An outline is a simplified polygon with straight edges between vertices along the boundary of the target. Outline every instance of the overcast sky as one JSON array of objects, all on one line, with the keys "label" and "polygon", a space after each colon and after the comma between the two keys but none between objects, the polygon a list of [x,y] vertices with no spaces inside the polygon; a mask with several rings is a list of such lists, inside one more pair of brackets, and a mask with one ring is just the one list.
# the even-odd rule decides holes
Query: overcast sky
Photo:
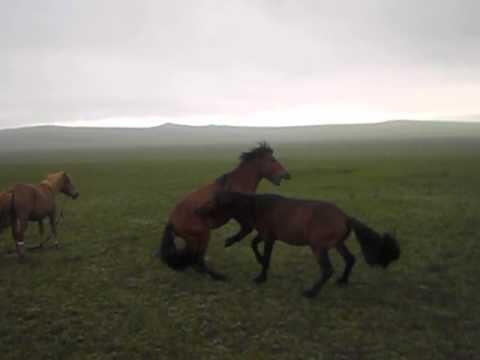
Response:
[{"label": "overcast sky", "polygon": [[177,1],[141,0],[130,1],[116,0],[0,0],[0,128],[45,123],[65,123],[81,125],[128,126],[150,126],[167,121],[193,124],[276,125],[353,122],[367,122],[406,117],[423,119],[465,114],[480,114],[480,0],[352,0],[348,1],[298,0],[204,0]]}]

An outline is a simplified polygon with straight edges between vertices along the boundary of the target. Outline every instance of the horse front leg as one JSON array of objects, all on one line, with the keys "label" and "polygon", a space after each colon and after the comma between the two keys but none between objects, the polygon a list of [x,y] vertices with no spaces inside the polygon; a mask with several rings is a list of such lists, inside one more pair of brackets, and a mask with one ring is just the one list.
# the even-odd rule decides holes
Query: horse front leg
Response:
[{"label": "horse front leg", "polygon": [[45,230],[44,225],[42,220],[39,220],[38,223],[39,235],[43,237],[45,233]]},{"label": "horse front leg", "polygon": [[262,239],[258,233],[257,236],[252,240],[251,247],[253,251],[257,261],[260,265],[263,265],[264,258],[260,253],[258,247],[259,243],[263,241],[263,237]]},{"label": "horse front leg", "polygon": [[[49,220],[49,223],[51,231],[51,238],[52,236],[55,240],[54,245],[57,249],[59,246],[59,244],[57,238],[57,232],[55,211],[48,216]],[[48,238],[47,241],[49,240]]]},{"label": "horse front leg", "polygon": [[235,243],[240,241],[246,236],[251,233],[253,229],[250,225],[239,223],[240,227],[240,230],[234,235],[230,237],[225,240],[225,247],[229,247]]},{"label": "horse front leg", "polygon": [[[256,259],[261,261],[262,268],[261,272],[254,280],[257,284],[264,283],[267,279],[267,275],[270,264],[271,256],[273,250],[274,240],[269,239],[265,239],[264,246],[264,254],[262,257],[258,252],[258,248],[256,253],[254,253],[260,257]],[[262,240],[258,241],[259,242]]]}]

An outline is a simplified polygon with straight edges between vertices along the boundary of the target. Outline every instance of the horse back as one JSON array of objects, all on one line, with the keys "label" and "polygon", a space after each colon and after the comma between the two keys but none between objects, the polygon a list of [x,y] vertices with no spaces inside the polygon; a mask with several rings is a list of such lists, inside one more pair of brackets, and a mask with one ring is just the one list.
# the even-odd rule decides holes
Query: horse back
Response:
[{"label": "horse back", "polygon": [[257,226],[258,230],[276,239],[292,245],[308,245],[324,247],[334,247],[339,237],[348,232],[347,216],[334,204],[322,201],[283,198],[278,197],[272,198],[272,202],[269,206],[264,208],[264,214],[257,219]]}]

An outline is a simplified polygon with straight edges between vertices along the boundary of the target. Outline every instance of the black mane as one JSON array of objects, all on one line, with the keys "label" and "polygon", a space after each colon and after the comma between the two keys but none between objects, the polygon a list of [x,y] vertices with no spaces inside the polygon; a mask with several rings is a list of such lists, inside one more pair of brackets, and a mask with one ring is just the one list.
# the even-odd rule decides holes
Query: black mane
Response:
[{"label": "black mane", "polygon": [[253,160],[268,154],[272,155],[274,151],[273,150],[267,142],[260,142],[257,147],[250,150],[246,152],[243,152],[240,156],[240,161],[245,162]]},{"label": "black mane", "polygon": [[[258,146],[246,152],[241,153],[239,158],[242,164],[243,163],[254,160],[268,154],[271,155],[275,152],[274,151],[267,142],[259,142]],[[225,185],[229,176],[234,170],[226,173],[218,177],[215,181],[223,186]]]}]

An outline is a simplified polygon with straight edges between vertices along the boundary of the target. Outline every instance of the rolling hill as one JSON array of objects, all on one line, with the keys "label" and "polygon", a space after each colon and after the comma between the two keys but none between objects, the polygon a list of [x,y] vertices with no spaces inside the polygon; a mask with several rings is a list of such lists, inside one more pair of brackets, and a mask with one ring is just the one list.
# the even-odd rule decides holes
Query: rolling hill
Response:
[{"label": "rolling hill", "polygon": [[287,143],[317,143],[350,141],[361,142],[412,140],[480,140],[480,123],[467,122],[402,121],[398,120],[374,124],[350,125],[329,125],[275,128],[270,127],[191,126],[168,124],[146,129],[106,128],[79,128],[47,126],[16,129],[0,130],[0,152],[17,152],[37,150],[76,149],[105,149],[171,146],[243,144],[266,140],[274,144]]}]

